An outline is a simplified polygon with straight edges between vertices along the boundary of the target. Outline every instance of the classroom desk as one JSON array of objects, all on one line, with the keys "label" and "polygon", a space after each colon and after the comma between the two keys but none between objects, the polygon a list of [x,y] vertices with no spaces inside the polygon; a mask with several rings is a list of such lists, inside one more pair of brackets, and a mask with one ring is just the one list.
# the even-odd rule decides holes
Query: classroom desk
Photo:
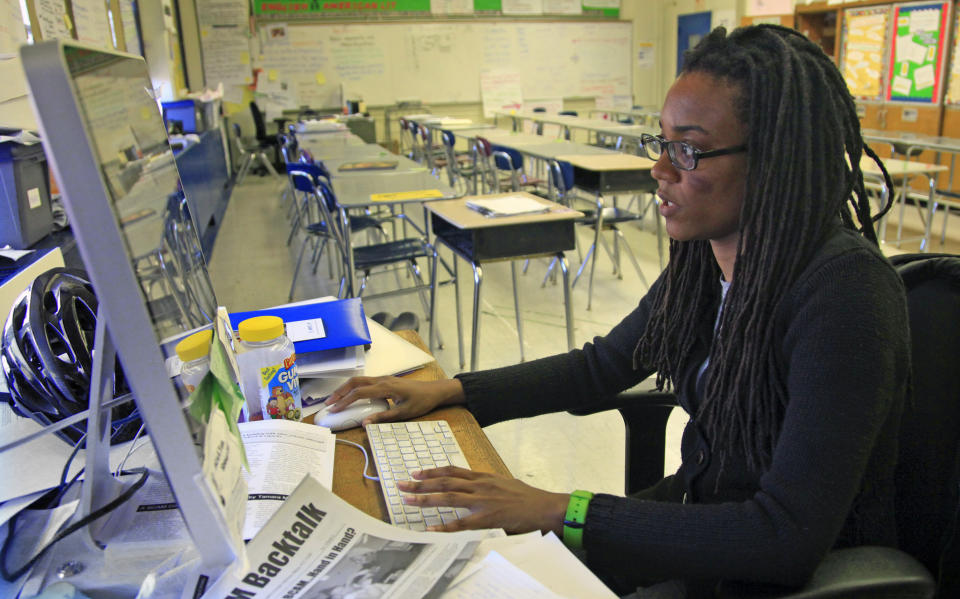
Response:
[{"label": "classroom desk", "polygon": [[595,108],[588,111],[588,113],[591,117],[597,114],[613,115],[615,117],[625,117],[634,120],[642,120],[644,125],[652,127],[657,125],[657,120],[659,120],[660,114],[659,110],[625,109],[607,109]]},{"label": "classroom desk", "polygon": [[[618,155],[617,150],[561,139],[556,139],[538,135],[500,130],[489,132],[472,129],[461,130],[453,133],[457,136],[465,139],[472,148],[477,137],[483,137],[495,145],[508,147],[533,158],[545,161],[549,161],[559,156],[572,154],[581,155],[595,154],[600,155]],[[473,192],[477,192],[477,179],[478,169],[474,171]]]},{"label": "classroom desk", "polygon": [[638,145],[640,135],[645,133],[652,134],[656,133],[652,127],[641,125],[627,125],[614,122],[604,119],[594,119],[547,113],[527,111],[514,112],[500,110],[494,111],[495,117],[506,116],[512,118],[512,126],[514,131],[519,131],[523,120],[529,120],[539,123],[558,125],[565,129],[565,137],[569,138],[569,129],[581,129],[600,136],[612,136],[634,140]]},{"label": "classroom desk", "polygon": [[[897,243],[898,248],[903,239],[901,238],[906,196],[909,192],[908,182],[912,177],[919,176],[926,177],[928,182],[928,194],[925,200],[927,209],[926,214],[920,211],[921,219],[924,225],[924,231],[921,239],[920,248],[921,252],[928,252],[933,217],[936,209],[935,192],[937,174],[948,170],[948,166],[943,165],[888,158],[882,160],[891,178],[895,182],[899,180],[903,183],[895,190],[894,203],[900,201],[900,219],[898,225]],[[882,174],[873,160],[868,157],[863,156],[860,163],[861,169],[865,177],[882,183]],[[885,242],[886,219],[889,215],[885,215],[880,223],[881,242]]]},{"label": "classroom desk", "polygon": [[[552,255],[559,261],[562,272],[568,349],[574,349],[574,325],[568,268],[564,251],[575,248],[575,220],[584,216],[580,212],[525,192],[502,193],[426,203],[434,238],[434,281],[437,275],[437,248],[441,243],[472,266],[474,282],[470,370],[477,370],[478,361],[480,312],[480,296],[482,285],[482,264],[495,261],[510,260],[513,283],[517,327],[520,340],[521,361],[523,361],[522,323],[517,288],[516,260]],[[487,217],[467,207],[467,201],[481,197],[485,199],[507,196],[522,196],[550,208],[550,212],[504,217]],[[454,259],[455,303],[459,333],[461,329],[459,282]],[[461,368],[464,364],[463,345],[461,337],[459,343]],[[433,337],[433,325],[436,321],[435,314],[431,314],[431,346]],[[437,310],[434,298],[431,302],[432,310]]]},{"label": "classroom desk", "polygon": [[[434,177],[424,169],[401,171],[352,171],[360,174],[348,176],[334,176],[333,182],[338,203],[341,208],[339,215],[347,246],[344,251],[347,258],[347,298],[356,296],[355,271],[348,213],[349,210],[370,208],[376,206],[388,206],[416,204],[434,200],[456,198],[461,195],[458,191]],[[426,221],[426,208],[423,215]]]},{"label": "classroom desk", "polygon": [[[574,173],[574,186],[595,195],[597,220],[595,227],[594,250],[592,254],[588,286],[588,311],[592,306],[592,296],[593,280],[603,222],[604,194],[631,193],[650,193],[656,188],[656,183],[650,175],[650,171],[655,162],[644,157],[615,153],[605,154],[583,154],[559,155],[555,159],[571,163]],[[662,268],[664,264],[662,227],[658,213],[657,218],[658,256]],[[582,264],[578,276],[582,271],[584,264]]]},{"label": "classroom desk", "polygon": [[[337,443],[335,450],[333,492],[361,511],[389,523],[386,506],[378,482],[366,479],[362,476],[364,461],[362,453],[353,447]],[[415,420],[446,420],[450,425],[472,470],[511,476],[510,472],[472,415],[463,407],[445,407]],[[407,375],[404,378],[427,381],[445,379],[445,375],[435,361]],[[359,443],[370,451],[365,431],[360,427],[337,433],[337,438]],[[415,331],[395,331],[398,335],[426,351],[423,341]],[[312,415],[307,420],[312,421]]]}]

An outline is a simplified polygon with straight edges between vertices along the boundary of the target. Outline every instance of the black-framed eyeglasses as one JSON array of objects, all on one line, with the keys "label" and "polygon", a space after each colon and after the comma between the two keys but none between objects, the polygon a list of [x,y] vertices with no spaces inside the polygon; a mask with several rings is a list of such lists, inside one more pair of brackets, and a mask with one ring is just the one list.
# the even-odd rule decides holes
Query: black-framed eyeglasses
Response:
[{"label": "black-framed eyeglasses", "polygon": [[648,158],[655,161],[659,159],[665,148],[672,165],[680,170],[691,171],[697,168],[700,159],[744,152],[748,149],[746,143],[738,146],[706,151],[701,151],[684,141],[668,141],[661,136],[655,136],[647,134],[642,134],[640,139],[644,153]]}]

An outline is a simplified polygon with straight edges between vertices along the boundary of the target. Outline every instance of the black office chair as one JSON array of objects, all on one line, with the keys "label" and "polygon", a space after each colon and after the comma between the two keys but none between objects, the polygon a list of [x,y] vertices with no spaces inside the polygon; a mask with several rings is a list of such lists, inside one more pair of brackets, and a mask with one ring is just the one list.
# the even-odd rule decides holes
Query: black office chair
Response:
[{"label": "black office chair", "polygon": [[254,124],[256,138],[260,151],[267,152],[272,159],[275,170],[280,171],[286,166],[280,158],[278,141],[276,134],[272,135],[267,134],[265,123],[263,115],[258,106],[255,102],[251,101],[250,108]]},{"label": "black office chair", "polygon": [[[912,349],[912,397],[904,407],[899,438],[899,456],[896,471],[896,518],[900,549],[868,546],[831,550],[803,589],[789,591],[751,592],[736,584],[722,587],[721,597],[780,597],[792,599],[856,598],[960,598],[960,439],[960,381],[955,364],[960,352],[960,255],[912,254],[891,257],[906,284]],[[674,394],[630,390],[611,399],[606,405],[577,415],[618,408],[626,426],[626,494],[634,493],[654,484],[663,477],[665,427],[671,411],[677,404]]]}]

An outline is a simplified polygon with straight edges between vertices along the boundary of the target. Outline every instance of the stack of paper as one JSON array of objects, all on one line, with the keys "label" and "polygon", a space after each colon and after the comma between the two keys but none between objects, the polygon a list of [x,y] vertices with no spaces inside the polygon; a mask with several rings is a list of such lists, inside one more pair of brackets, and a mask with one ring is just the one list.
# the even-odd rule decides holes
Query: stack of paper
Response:
[{"label": "stack of paper", "polygon": [[466,204],[469,208],[489,217],[500,217],[542,213],[549,212],[550,207],[532,198],[517,195],[495,198],[469,200]]}]

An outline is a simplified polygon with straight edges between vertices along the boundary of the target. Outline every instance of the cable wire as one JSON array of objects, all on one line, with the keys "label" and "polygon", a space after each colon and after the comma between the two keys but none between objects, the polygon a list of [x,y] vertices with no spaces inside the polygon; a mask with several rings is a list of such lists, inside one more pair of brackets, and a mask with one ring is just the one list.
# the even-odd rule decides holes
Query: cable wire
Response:
[{"label": "cable wire", "polygon": [[8,522],[8,534],[0,550],[0,574],[8,582],[14,582],[24,574],[50,549],[59,541],[88,524],[111,512],[128,500],[146,483],[149,473],[145,467],[129,471],[128,474],[141,473],[140,478],[129,488],[108,503],[58,532],[53,539],[23,565],[11,572],[7,567],[7,555],[14,537],[15,527],[19,513],[13,516]]},{"label": "cable wire", "polygon": [[366,474],[369,466],[369,458],[366,449],[360,444],[342,439],[336,439],[336,443],[342,443],[350,445],[355,447],[359,449],[363,454],[365,463],[364,464],[364,468],[362,473],[363,477],[369,480],[379,481],[380,480],[378,476],[373,476]]}]

